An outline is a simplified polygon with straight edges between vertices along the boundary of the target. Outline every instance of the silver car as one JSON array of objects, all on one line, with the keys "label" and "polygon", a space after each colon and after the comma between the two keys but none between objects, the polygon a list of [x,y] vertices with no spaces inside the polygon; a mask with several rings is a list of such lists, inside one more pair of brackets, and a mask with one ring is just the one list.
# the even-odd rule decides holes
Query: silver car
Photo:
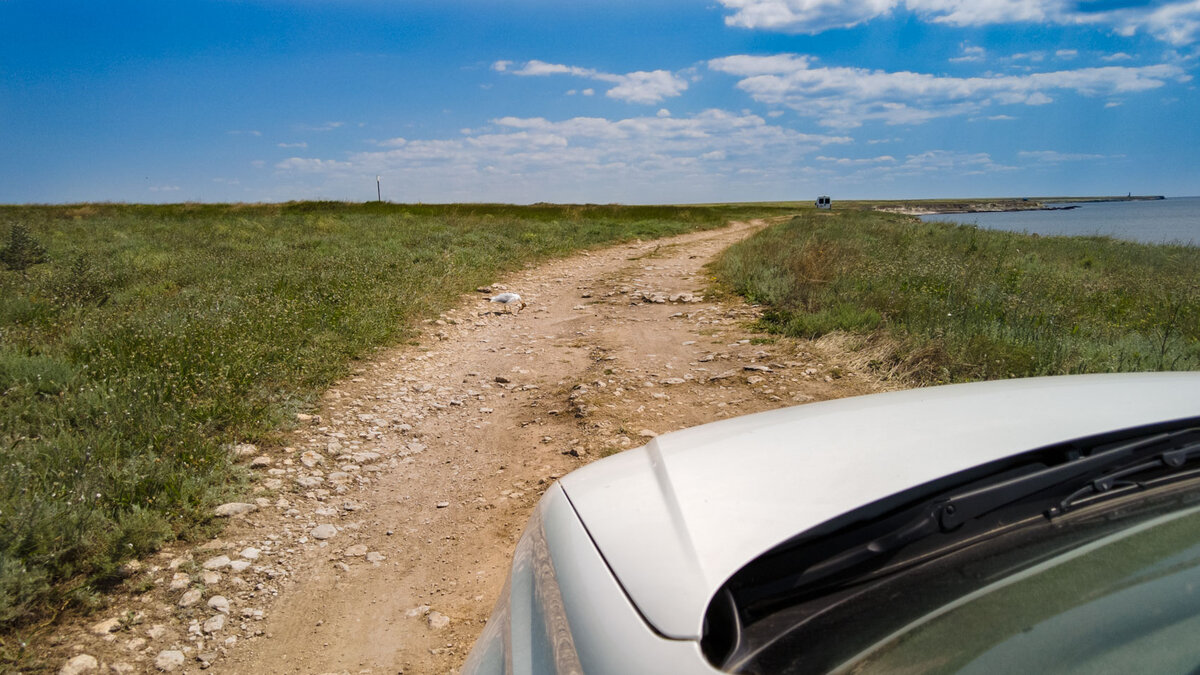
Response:
[{"label": "silver car", "polygon": [[664,674],[862,672],[1195,672],[1200,658],[1200,476],[1200,372],[1056,377],[946,386],[832,401],[746,416],[660,436],[645,446],[573,471],[545,493],[516,549],[511,574],[489,622],[463,668],[469,674],[516,673]]}]

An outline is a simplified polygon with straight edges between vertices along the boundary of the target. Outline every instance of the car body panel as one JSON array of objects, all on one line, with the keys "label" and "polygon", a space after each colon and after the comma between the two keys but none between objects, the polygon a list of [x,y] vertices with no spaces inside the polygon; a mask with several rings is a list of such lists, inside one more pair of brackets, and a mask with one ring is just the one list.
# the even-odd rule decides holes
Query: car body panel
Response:
[{"label": "car body panel", "polygon": [[656,675],[716,675],[720,672],[707,663],[696,641],[664,639],[644,621],[613,576],[558,483],[545,493],[515,552],[511,575],[493,614],[462,670],[465,675],[502,675],[506,673],[568,674],[589,673],[642,673]]},{"label": "car body panel", "polygon": [[840,515],[930,481],[1015,454],[1091,435],[1200,415],[1200,373],[1159,373],[1039,378],[936,387],[810,404],[713,423],[661,436],[646,446],[591,464],[564,477],[560,483],[606,563],[641,615],[663,636],[677,640],[699,640],[708,601],[726,579],[751,560],[784,541]]}]

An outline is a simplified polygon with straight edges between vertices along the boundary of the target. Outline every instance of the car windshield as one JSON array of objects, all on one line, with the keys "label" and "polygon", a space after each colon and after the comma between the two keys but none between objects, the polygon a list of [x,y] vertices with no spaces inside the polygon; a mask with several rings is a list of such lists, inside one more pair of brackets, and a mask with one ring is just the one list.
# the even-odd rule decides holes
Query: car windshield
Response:
[{"label": "car windshield", "polygon": [[975,592],[927,613],[836,669],[855,673],[940,672],[985,673],[1009,672],[1118,673],[1139,672],[1192,673],[1200,662],[1200,601],[1200,507],[1193,507],[1165,514],[1062,553],[1028,569],[993,582]]}]

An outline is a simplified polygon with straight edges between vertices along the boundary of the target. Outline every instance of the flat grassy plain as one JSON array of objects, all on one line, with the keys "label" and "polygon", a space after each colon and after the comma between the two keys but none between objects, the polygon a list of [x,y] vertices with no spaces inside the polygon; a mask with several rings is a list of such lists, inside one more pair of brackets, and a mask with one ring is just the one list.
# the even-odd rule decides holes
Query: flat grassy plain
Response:
[{"label": "flat grassy plain", "polygon": [[724,287],[770,307],[761,323],[767,330],[810,339],[840,331],[857,337],[858,344],[877,355],[870,364],[883,373],[928,383],[1076,373],[1200,369],[1200,247],[1147,245],[1100,237],[1042,237],[946,223],[923,223],[909,216],[837,207],[831,213],[809,210],[728,249],[714,268]]},{"label": "flat grassy plain", "polygon": [[14,224],[22,224],[46,249],[48,260],[21,273],[0,269],[0,649],[4,632],[51,620],[59,609],[94,605],[103,589],[121,581],[121,562],[148,553],[170,539],[199,537],[215,532],[212,507],[237,495],[244,481],[227,448],[230,443],[269,442],[356,360],[379,346],[401,342],[420,319],[435,315],[462,294],[524,264],[615,241],[658,237],[722,225],[730,219],[772,212],[769,208],[469,205],[439,206],[290,202],[282,205],[101,205],[0,207],[0,247]]}]

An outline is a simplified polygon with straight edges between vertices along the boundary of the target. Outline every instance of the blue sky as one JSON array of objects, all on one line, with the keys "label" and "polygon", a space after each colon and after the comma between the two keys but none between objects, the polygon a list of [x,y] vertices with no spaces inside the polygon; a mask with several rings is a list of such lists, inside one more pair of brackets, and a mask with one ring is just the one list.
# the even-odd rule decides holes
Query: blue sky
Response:
[{"label": "blue sky", "polygon": [[828,193],[839,199],[1122,194],[1200,195],[1200,94],[1200,0],[719,0],[707,2],[611,0],[394,0],[56,1],[0,0],[0,203],[234,201],[373,200],[379,175],[385,199],[407,202],[454,201],[648,203],[805,199]]}]

